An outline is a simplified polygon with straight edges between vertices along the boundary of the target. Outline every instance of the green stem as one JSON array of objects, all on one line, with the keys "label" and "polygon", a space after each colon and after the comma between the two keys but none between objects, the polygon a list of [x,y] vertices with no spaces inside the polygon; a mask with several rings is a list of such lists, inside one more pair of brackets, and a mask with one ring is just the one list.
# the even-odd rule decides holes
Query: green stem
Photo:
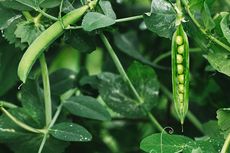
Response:
[{"label": "green stem", "polygon": [[40,61],[42,77],[43,82],[44,94],[45,109],[46,123],[47,128],[50,123],[52,119],[52,106],[51,95],[50,88],[49,75],[46,61],[45,56],[43,53],[40,57]]},{"label": "green stem", "polygon": [[202,124],[200,122],[194,114],[190,111],[187,112],[187,117],[193,124],[200,132],[204,133]]},{"label": "green stem", "polygon": [[143,19],[143,15],[138,15],[136,16],[129,17],[118,19],[117,18],[116,23],[125,22],[136,20]]},{"label": "green stem", "polygon": [[[109,53],[115,64],[120,74],[123,78],[124,81],[127,82],[137,99],[138,100],[138,104],[143,104],[144,102],[139,95],[129,78],[126,73],[119,59],[115,53],[115,52],[110,44],[108,40],[104,34],[100,34],[100,36]],[[158,129],[160,131],[164,130],[163,129],[163,128],[152,114],[148,112],[144,109],[144,110],[148,115],[149,118],[155,125]],[[155,124],[156,123],[158,124]]]},{"label": "green stem", "polygon": [[[170,56],[171,56],[171,51],[169,51],[167,52],[163,54],[162,54],[156,58],[155,59],[153,62],[153,64],[157,65],[155,64],[157,64],[162,60]],[[190,48],[189,51],[191,53],[196,53],[201,51],[201,49],[199,48]]]},{"label": "green stem", "polygon": [[230,143],[230,133],[229,133],[222,148],[221,153],[227,153]]},{"label": "green stem", "polygon": [[60,104],[58,107],[56,112],[52,120],[49,125],[45,130],[42,142],[41,142],[38,153],[42,153],[43,148],[44,148],[47,138],[48,138],[49,130],[55,123],[57,120],[61,112],[63,105],[64,104]]},{"label": "green stem", "polygon": [[54,125],[58,118],[62,110],[63,106],[63,104],[60,104],[58,107],[56,112],[52,120],[49,125],[48,129],[49,129]]},{"label": "green stem", "polygon": [[0,106],[3,107],[10,108],[11,109],[18,108],[18,106],[13,104],[9,102],[4,101],[0,101]]},{"label": "green stem", "polygon": [[203,29],[201,25],[199,23],[195,18],[191,12],[189,8],[189,5],[184,2],[185,8],[188,14],[194,23],[204,35],[212,41],[214,42],[225,49],[230,52],[230,46],[227,45],[211,35],[207,33],[205,29]]},{"label": "green stem", "polygon": [[38,153],[42,153],[42,151],[45,145],[47,138],[47,133],[45,133],[43,137],[42,141],[39,148]]},{"label": "green stem", "polygon": [[58,18],[54,17],[55,16],[50,15],[45,12],[47,10],[43,10],[39,8],[37,11],[47,18],[53,20],[54,21],[58,21]]},{"label": "green stem", "polygon": [[33,21],[33,16],[27,11],[23,11],[22,13],[28,22],[29,21]]},{"label": "green stem", "polygon": [[37,133],[44,133],[44,131],[39,129],[36,129],[20,121],[16,118],[10,113],[5,109],[2,107],[0,108],[3,113],[7,116],[16,124],[20,127],[30,132]]},{"label": "green stem", "polygon": [[[202,126],[202,124],[193,113],[192,113],[189,109],[186,117],[190,120],[190,121],[200,132],[204,133]],[[173,101],[173,96],[171,92],[162,84],[160,86],[162,92],[172,101]]]}]

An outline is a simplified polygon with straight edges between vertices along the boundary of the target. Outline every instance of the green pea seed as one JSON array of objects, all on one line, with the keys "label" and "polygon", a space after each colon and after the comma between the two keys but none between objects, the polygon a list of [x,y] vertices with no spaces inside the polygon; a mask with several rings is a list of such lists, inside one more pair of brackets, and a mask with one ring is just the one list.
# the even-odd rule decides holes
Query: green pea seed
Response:
[{"label": "green pea seed", "polygon": [[183,84],[184,82],[184,74],[182,74],[178,76],[178,79],[179,83]]},{"label": "green pea seed", "polygon": [[182,64],[178,64],[177,67],[177,73],[179,74],[183,74],[184,70],[184,68]]},{"label": "green pea seed", "polygon": [[183,103],[183,97],[184,95],[183,94],[179,94],[179,102],[182,103]]},{"label": "green pea seed", "polygon": [[183,84],[179,84],[178,88],[180,93],[184,93],[184,85]]},{"label": "green pea seed", "polygon": [[178,45],[182,45],[183,43],[183,37],[181,36],[176,36],[176,44]]},{"label": "green pea seed", "polygon": [[177,55],[177,63],[180,64],[183,62],[183,58],[182,55],[178,54]]},{"label": "green pea seed", "polygon": [[178,47],[178,52],[179,54],[183,54],[185,49],[184,50],[184,45],[182,45]]}]

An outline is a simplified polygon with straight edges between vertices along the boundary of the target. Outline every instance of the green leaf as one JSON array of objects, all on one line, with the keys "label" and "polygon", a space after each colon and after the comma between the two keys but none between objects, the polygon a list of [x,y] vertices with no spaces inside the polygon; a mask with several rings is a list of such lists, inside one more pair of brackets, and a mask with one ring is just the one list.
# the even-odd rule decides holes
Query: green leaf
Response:
[{"label": "green leaf", "polygon": [[127,117],[132,118],[137,118],[146,115],[146,112],[142,111],[144,106],[147,110],[150,110],[155,106],[157,105],[157,101],[159,89],[159,84],[155,73],[153,69],[149,67],[136,62],[128,69],[128,75],[131,81],[139,94],[141,99],[142,99],[143,103],[139,102],[127,83],[123,80],[121,76],[110,73],[103,73],[97,77],[100,79],[99,86],[99,91],[102,98],[108,106],[116,112]]},{"label": "green leaf", "polygon": [[[213,68],[219,72],[224,74],[228,76],[230,76],[230,71],[229,67],[230,65],[230,61],[229,59],[230,53],[222,47],[218,45],[212,41],[208,40],[206,36],[203,35],[200,31],[194,24],[190,23],[191,24],[187,24],[187,29],[189,32],[189,33],[199,46],[205,51],[204,58],[206,58]],[[224,42],[225,42],[223,39],[219,38],[218,39],[220,40]]]},{"label": "green leaf", "polygon": [[224,133],[226,136],[230,131],[230,108],[222,108],[221,110],[220,108],[217,112],[217,114],[218,124],[220,128]]},{"label": "green leaf", "polygon": [[0,90],[0,96],[4,95],[10,89],[16,84],[17,80],[17,67],[21,57],[21,52],[18,51],[20,50],[16,50],[13,46],[8,45],[5,41],[1,41],[0,39],[1,46],[0,53]]},{"label": "green leaf", "polygon": [[61,2],[61,0],[41,0],[40,5],[42,8],[51,8],[59,6]]},{"label": "green leaf", "polygon": [[[39,134],[30,134],[28,133],[27,135],[23,137],[19,137],[19,138],[13,141],[9,141],[7,144],[10,149],[16,153],[37,153],[39,149],[39,147],[42,141],[43,137],[43,135]],[[43,149],[42,153],[63,153],[69,145],[69,143],[67,142],[61,141],[56,139],[52,137],[49,137],[46,141],[46,143]]]},{"label": "green leaf", "polygon": [[55,95],[59,96],[64,93],[68,90],[75,87],[75,86],[77,79],[77,74],[74,72],[70,70],[66,69],[60,69],[50,74],[50,82],[52,94]]},{"label": "green leaf", "polygon": [[88,118],[93,119],[105,121],[105,120],[109,120],[111,119],[110,115],[104,106],[101,105],[95,98],[87,96],[76,96],[70,98],[65,101],[64,102],[64,106],[70,113],[74,115]]},{"label": "green leaf", "polygon": [[80,52],[86,53],[90,53],[96,50],[96,46],[94,38],[94,36],[87,33],[88,32],[82,31],[77,31],[75,32],[71,31],[65,35],[66,37],[66,43],[70,44],[72,47],[76,49]]},{"label": "green leaf", "polygon": [[21,43],[21,41],[18,37],[17,39],[14,33],[17,27],[17,24],[21,22],[22,21],[19,17],[18,19],[15,19],[7,28],[3,30],[3,37],[7,40],[8,40],[10,44],[14,44],[15,46],[16,47],[22,49],[20,50],[24,50],[27,46],[25,43]]},{"label": "green leaf", "polygon": [[204,28],[211,31],[215,26],[215,22],[213,20],[209,9],[209,5],[210,7],[213,3],[213,1],[197,0],[191,0],[189,3],[190,9],[195,18],[197,19]]},{"label": "green leaf", "polygon": [[12,10],[3,8],[0,6],[0,29],[2,30],[6,28],[15,20],[21,17],[21,15],[17,14],[13,11]]},{"label": "green leaf", "polygon": [[230,43],[230,27],[229,29],[230,25],[230,15],[228,14],[229,15],[225,15],[220,23],[221,29],[225,38],[226,38],[229,43]]},{"label": "green leaf", "polygon": [[27,6],[25,6],[25,5],[20,3],[15,0],[1,0],[0,3],[1,4],[6,8],[8,8],[22,11],[23,10],[31,10],[33,9]]},{"label": "green leaf", "polygon": [[95,12],[90,12],[86,14],[83,19],[82,23],[83,29],[87,31],[91,31],[101,28],[107,27],[112,25],[115,24],[115,19],[112,18],[102,14]]},{"label": "green leaf", "polygon": [[45,29],[42,25],[38,24],[40,25],[34,25],[36,24],[26,21],[24,21],[17,24],[17,27],[14,34],[15,34],[16,37],[21,39],[21,43],[26,43],[30,45]]},{"label": "green leaf", "polygon": [[173,8],[171,4],[168,1],[164,0],[154,0],[152,1],[151,10],[151,14],[145,14],[144,17],[144,21],[148,29],[153,32],[160,36],[160,37],[171,38],[173,34],[176,29],[176,24],[175,26],[176,18],[176,13]]},{"label": "green leaf", "polygon": [[155,153],[161,153],[159,152],[170,153],[180,152],[187,153],[191,153],[193,149],[197,149],[198,148],[193,140],[187,137],[179,135],[175,135],[163,134],[158,133],[149,136],[145,138],[141,141],[140,148],[144,151],[150,153],[148,152]]},{"label": "green leaf", "polygon": [[101,0],[100,2],[99,0],[99,4],[105,15],[112,18],[112,19],[116,19],[116,15],[114,11],[110,2],[108,1]]},{"label": "green leaf", "polygon": [[[218,139],[216,140],[206,136],[199,138],[195,138],[196,145],[199,146],[201,153],[213,153],[220,152],[221,147],[222,145]],[[216,148],[215,147],[216,144],[218,147],[218,149]]]},{"label": "green leaf", "polygon": [[73,123],[69,123],[65,122],[67,123],[60,123],[53,126],[49,131],[51,135],[58,139],[65,141],[77,141],[84,142],[91,141],[92,137],[90,133],[83,127],[77,124]]},{"label": "green leaf", "polygon": [[36,124],[32,126],[35,126],[39,128],[43,128],[45,125],[44,105],[43,93],[37,82],[33,80],[29,80],[21,87],[20,100],[21,102],[25,112],[31,116],[33,120]]},{"label": "green leaf", "polygon": [[219,129],[217,121],[212,120],[208,122],[204,124],[203,123],[203,127],[205,134],[212,137],[216,137],[220,135],[220,129]]},{"label": "green leaf", "polygon": [[115,45],[123,52],[133,58],[137,60],[142,62],[143,63],[150,65],[152,65],[152,62],[149,61],[140,53],[139,48],[141,46],[137,46],[139,45],[139,41],[137,37],[138,37],[134,31],[130,31],[124,34],[116,33],[114,36]]},{"label": "green leaf", "polygon": [[206,2],[204,2],[204,6],[202,11],[202,15],[204,26],[205,28],[211,31],[215,26],[215,23],[211,16],[211,14],[208,6]]},{"label": "green leaf", "polygon": [[213,46],[209,48],[209,53],[208,51],[206,55],[203,56],[206,58],[213,68],[219,72],[226,74],[228,76],[230,76],[230,61],[229,59],[230,53],[224,50],[220,47],[216,45],[211,45]]}]

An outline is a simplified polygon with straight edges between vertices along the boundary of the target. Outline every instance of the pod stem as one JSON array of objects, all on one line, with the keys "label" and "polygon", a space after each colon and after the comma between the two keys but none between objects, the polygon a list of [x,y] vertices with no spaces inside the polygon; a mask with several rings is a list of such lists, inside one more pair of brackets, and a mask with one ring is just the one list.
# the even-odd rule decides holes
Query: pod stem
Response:
[{"label": "pod stem", "polygon": [[[112,47],[105,35],[103,34],[104,33],[100,34],[100,36],[105,46],[109,53],[117,68],[117,69],[125,82],[127,82],[137,99],[139,101],[136,103],[140,104],[143,104],[144,102],[141,98],[137,91],[130,80],[121,63],[115,52]],[[154,116],[144,108],[143,109],[143,110],[147,115],[150,120],[155,126],[159,131],[163,131],[164,130],[163,128]]]},{"label": "pod stem", "polygon": [[40,60],[41,69],[43,84],[44,91],[44,95],[45,111],[46,123],[46,127],[48,127],[52,119],[52,107],[51,94],[50,87],[49,76],[48,69],[45,57],[45,55],[43,54],[41,55],[39,60]]}]

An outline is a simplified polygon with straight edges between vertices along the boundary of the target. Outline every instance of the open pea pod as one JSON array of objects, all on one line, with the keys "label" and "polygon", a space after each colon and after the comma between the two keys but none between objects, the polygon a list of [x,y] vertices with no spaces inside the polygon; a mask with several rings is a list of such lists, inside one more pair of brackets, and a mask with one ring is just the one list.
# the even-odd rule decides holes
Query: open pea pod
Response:
[{"label": "open pea pod", "polygon": [[173,94],[173,98],[175,109],[180,120],[181,124],[183,124],[186,115],[188,110],[189,96],[189,44],[187,35],[183,28],[182,24],[180,24],[175,32],[173,36],[172,43],[172,78]]},{"label": "open pea pod", "polygon": [[61,21],[57,21],[47,29],[38,37],[35,40],[29,47],[24,54],[19,64],[18,69],[18,75],[20,79],[23,83],[25,83],[28,75],[32,67],[41,54],[59,37],[62,35],[66,27],[78,21],[89,8],[92,8],[97,4],[97,0],[93,0],[88,4],[81,7],[72,11],[64,16]]}]

